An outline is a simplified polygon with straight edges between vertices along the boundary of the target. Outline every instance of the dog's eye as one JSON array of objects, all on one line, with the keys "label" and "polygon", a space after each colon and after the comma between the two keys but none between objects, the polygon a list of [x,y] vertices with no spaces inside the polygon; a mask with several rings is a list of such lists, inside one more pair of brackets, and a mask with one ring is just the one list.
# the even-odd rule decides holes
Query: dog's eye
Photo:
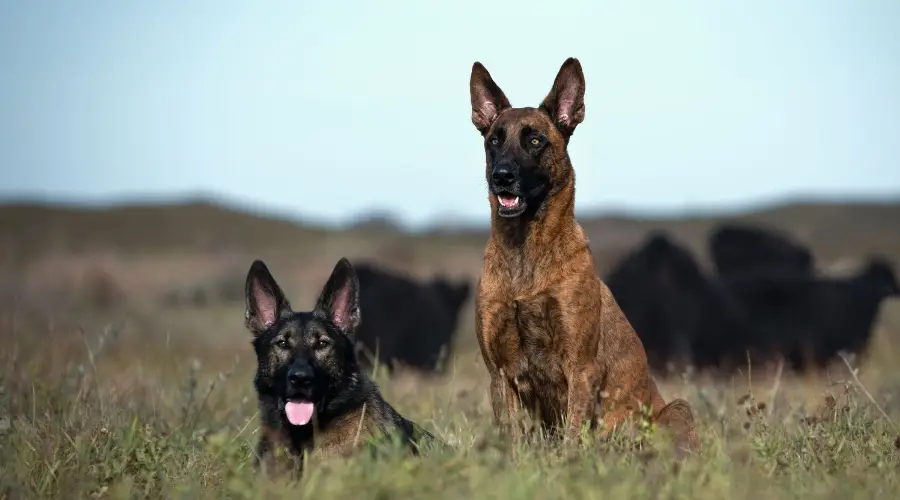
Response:
[{"label": "dog's eye", "polygon": [[490,144],[494,146],[498,146],[500,141],[496,138],[492,138],[490,141]]},{"label": "dog's eye", "polygon": [[286,349],[289,348],[289,343],[286,338],[281,338],[276,342],[276,346],[280,348]]},{"label": "dog's eye", "polygon": [[530,144],[533,146],[539,146],[541,143],[540,139],[536,137],[530,140]]},{"label": "dog's eye", "polygon": [[321,337],[316,341],[315,348],[318,349],[322,349],[327,348],[331,344],[330,340],[325,337]]}]

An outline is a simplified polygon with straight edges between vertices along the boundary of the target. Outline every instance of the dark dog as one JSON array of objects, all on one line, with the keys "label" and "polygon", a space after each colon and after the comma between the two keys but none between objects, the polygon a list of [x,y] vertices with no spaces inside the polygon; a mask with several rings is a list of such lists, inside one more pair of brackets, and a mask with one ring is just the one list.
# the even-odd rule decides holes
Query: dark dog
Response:
[{"label": "dark dog", "polygon": [[552,432],[564,428],[567,441],[579,437],[583,422],[595,426],[602,420],[605,435],[645,406],[654,420],[676,432],[678,454],[700,449],[688,402],[676,400],[666,405],[649,373],[646,353],[640,341],[607,287],[597,276],[586,236],[574,216],[575,174],[566,149],[571,135],[584,118],[585,81],[579,60],[569,57],[561,67],[549,93],[538,108],[514,108],[482,64],[473,63],[470,86],[473,123],[484,138],[492,231],[487,245],[476,300],[476,329],[482,354],[491,378],[491,398],[495,420],[518,431],[518,425],[512,421],[515,408],[522,404],[536,422]]},{"label": "dark dog", "polygon": [[451,282],[439,276],[423,283],[406,276],[370,265],[358,263],[354,266],[359,277],[361,306],[366,310],[366,321],[361,324],[356,337],[367,350],[359,359],[365,368],[371,369],[371,359],[377,354],[378,361],[393,372],[395,361],[424,372],[440,372],[443,367],[440,361],[450,354],[453,337],[456,331],[460,309],[468,299],[471,286],[468,282]]},{"label": "dark dog", "polygon": [[377,386],[360,371],[355,354],[354,336],[361,320],[358,279],[351,264],[344,258],[338,261],[311,312],[295,312],[263,262],[258,260],[251,265],[246,282],[246,326],[254,335],[253,343],[258,361],[255,385],[259,400],[262,425],[256,462],[269,468],[276,465],[276,454],[287,452],[298,470],[302,470],[303,453],[319,449],[326,452],[348,453],[371,439],[375,441],[385,436],[398,438],[415,454],[420,444],[436,442],[434,436],[401,416],[381,395]]}]

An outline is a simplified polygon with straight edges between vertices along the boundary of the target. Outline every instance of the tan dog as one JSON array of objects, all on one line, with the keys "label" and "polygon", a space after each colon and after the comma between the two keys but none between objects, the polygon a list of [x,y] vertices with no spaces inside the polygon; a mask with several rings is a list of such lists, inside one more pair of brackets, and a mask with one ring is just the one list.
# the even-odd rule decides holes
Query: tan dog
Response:
[{"label": "tan dog", "polygon": [[484,138],[492,230],[486,249],[476,300],[476,328],[482,354],[491,377],[491,401],[496,422],[508,427],[516,407],[524,406],[535,421],[550,430],[567,424],[565,438],[578,438],[583,423],[597,425],[601,416],[605,435],[644,405],[651,410],[653,420],[676,431],[679,454],[699,448],[691,407],[682,399],[666,405],[649,373],[644,347],[604,283],[597,276],[586,236],[574,216],[575,174],[566,149],[571,135],[584,118],[585,81],[579,60],[569,57],[561,67],[548,95],[538,108],[514,108],[483,65],[474,62],[470,84],[473,123]]}]

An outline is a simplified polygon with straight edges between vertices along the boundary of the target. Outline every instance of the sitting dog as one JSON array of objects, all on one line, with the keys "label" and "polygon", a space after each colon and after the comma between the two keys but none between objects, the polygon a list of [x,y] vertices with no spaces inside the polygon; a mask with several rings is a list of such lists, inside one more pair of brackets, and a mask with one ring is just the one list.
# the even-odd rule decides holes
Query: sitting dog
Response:
[{"label": "sitting dog", "polygon": [[482,355],[491,378],[490,395],[496,423],[518,434],[517,408],[524,407],[534,420],[550,431],[564,429],[567,441],[580,437],[582,423],[594,427],[602,423],[606,435],[644,407],[649,407],[653,420],[675,432],[678,456],[700,450],[692,411],[687,401],[676,399],[666,404],[650,374],[645,349],[606,284],[598,278],[586,235],[575,219],[575,172],[567,150],[572,133],[585,117],[585,80],[579,60],[570,57],[563,63],[547,96],[538,107],[514,107],[483,65],[475,61],[470,78],[472,121],[482,137],[485,156],[484,170],[492,224],[476,296],[476,330]]}]

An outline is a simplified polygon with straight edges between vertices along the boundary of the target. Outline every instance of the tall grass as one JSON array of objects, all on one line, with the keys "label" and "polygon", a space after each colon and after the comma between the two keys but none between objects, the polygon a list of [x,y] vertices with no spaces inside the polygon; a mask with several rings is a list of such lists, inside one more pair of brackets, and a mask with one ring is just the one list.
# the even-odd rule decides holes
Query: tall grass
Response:
[{"label": "tall grass", "polygon": [[311,459],[301,481],[257,476],[251,464],[258,420],[251,382],[254,360],[249,344],[214,349],[186,338],[175,342],[158,332],[127,331],[113,326],[95,332],[4,331],[0,356],[0,496],[7,498],[267,498],[273,496],[320,498],[695,498],[891,498],[900,495],[900,433],[895,423],[900,379],[889,372],[866,378],[866,385],[845,369],[844,380],[810,382],[781,376],[755,384],[749,375],[728,381],[688,379],[665,382],[667,397],[684,396],[695,406],[704,453],[679,465],[663,435],[650,429],[638,436],[644,442],[635,447],[635,436],[623,433],[604,443],[589,435],[582,445],[563,446],[543,441],[513,444],[493,429],[484,376],[474,369],[479,361],[473,354],[456,359],[447,377],[427,381],[401,375],[393,381],[378,377],[385,395],[401,412],[434,432],[453,447],[417,458],[399,454]]}]

